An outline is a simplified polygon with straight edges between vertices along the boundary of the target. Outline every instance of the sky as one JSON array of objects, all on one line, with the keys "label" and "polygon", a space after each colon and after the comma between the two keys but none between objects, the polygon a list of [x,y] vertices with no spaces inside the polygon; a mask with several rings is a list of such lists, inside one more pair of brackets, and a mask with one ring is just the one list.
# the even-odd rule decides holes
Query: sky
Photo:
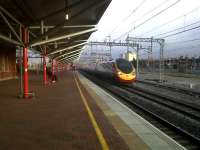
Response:
[{"label": "sky", "polygon": [[[128,35],[132,37],[159,38],[165,39],[165,43],[164,52],[165,57],[177,57],[181,55],[187,56],[196,57],[200,56],[200,0],[112,0],[109,6],[100,20],[98,24],[98,31],[92,34],[88,41],[103,41],[108,37],[106,36],[111,36],[111,40],[120,41],[118,40],[124,41],[127,36]],[[124,52],[127,48],[118,48],[112,47],[112,57],[119,57],[119,54]],[[157,46],[155,44],[152,54],[153,56],[157,57],[159,53]],[[140,55],[145,57],[145,52],[140,51]],[[102,47],[96,47],[97,51],[102,49]],[[90,48],[86,48],[87,52]],[[106,49],[106,47],[103,48]]]}]

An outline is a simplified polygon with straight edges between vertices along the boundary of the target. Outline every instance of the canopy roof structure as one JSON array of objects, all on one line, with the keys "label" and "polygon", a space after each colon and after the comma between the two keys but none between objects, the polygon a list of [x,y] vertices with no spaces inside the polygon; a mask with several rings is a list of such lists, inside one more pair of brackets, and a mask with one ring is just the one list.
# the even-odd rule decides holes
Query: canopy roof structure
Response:
[{"label": "canopy roof structure", "polygon": [[36,0],[32,1],[28,0],[1,0],[0,3],[0,45],[24,46],[21,36],[21,27],[27,27],[29,32],[29,39],[28,46],[33,48],[39,52],[43,53],[44,49],[46,49],[46,53],[50,58],[60,60],[62,61],[68,58],[71,62],[76,58],[84,47],[91,33],[97,30],[96,26],[104,12],[112,0],[59,0],[55,1],[43,0]]}]

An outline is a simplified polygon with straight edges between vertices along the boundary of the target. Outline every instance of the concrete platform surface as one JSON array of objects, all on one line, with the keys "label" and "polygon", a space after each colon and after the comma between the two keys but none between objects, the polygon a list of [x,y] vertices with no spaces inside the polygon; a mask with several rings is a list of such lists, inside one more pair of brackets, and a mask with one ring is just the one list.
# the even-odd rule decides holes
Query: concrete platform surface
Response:
[{"label": "concrete platform surface", "polygon": [[141,117],[127,107],[112,96],[80,74],[79,73],[79,78],[82,83],[86,88],[98,105],[102,110],[115,129],[117,130],[121,137],[122,137],[129,147],[129,149],[138,150],[144,149],[161,150],[185,150],[185,148],[158,129]]},{"label": "concrete platform surface", "polygon": [[[59,76],[59,81],[54,84],[44,87],[42,84],[42,77],[38,75],[32,75],[30,78],[30,88],[36,93],[36,97],[33,99],[18,99],[17,94],[19,90],[19,80],[14,80],[4,81],[0,82],[0,150],[73,150],[98,150],[102,149],[102,144],[99,140],[87,111],[83,103],[81,94],[80,94],[72,72],[67,72],[60,77]],[[98,126],[104,137],[109,149],[118,150],[127,150],[128,147],[119,134],[113,127],[105,116],[105,115],[83,86],[78,82],[79,86],[92,112]]]}]

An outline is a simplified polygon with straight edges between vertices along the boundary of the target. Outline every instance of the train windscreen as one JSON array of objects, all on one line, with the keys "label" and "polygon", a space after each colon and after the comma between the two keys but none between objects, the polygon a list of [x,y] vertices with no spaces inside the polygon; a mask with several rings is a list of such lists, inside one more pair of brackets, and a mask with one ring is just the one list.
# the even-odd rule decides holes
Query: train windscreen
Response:
[{"label": "train windscreen", "polygon": [[117,59],[116,62],[118,69],[119,69],[124,73],[131,73],[133,71],[133,67],[131,63],[131,62],[128,61],[124,59]]}]

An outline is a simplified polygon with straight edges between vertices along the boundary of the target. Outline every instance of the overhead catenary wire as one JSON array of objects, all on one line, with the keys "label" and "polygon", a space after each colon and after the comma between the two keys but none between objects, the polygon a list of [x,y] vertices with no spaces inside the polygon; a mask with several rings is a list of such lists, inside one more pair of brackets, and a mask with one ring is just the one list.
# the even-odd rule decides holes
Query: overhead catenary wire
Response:
[{"label": "overhead catenary wire", "polygon": [[[165,48],[166,50],[166,52],[170,52],[171,54],[171,51],[177,52],[177,49],[184,50],[184,53],[188,53],[190,49],[192,49],[199,50],[200,46],[197,42],[194,41],[199,41],[200,39],[198,38],[187,40],[186,41],[185,37],[183,41],[168,42],[170,43],[166,42],[166,45],[172,45],[174,46],[173,47],[170,46]],[[193,35],[199,32],[195,32],[200,28],[200,26],[196,26],[195,28],[194,25],[197,25],[199,23],[200,23],[200,20],[197,20],[197,21],[190,24],[186,25],[183,26],[166,32],[155,35],[153,35],[153,37],[162,36],[160,35],[165,35],[167,36],[160,37],[162,38],[166,38],[175,36],[183,33],[188,32],[195,33],[191,35]],[[166,23],[160,26],[155,27],[152,29],[155,29],[150,31],[153,32],[152,31],[156,30],[161,27],[166,26],[170,23],[175,21],[197,11],[200,9],[200,7],[195,7],[197,8],[191,10],[187,13],[185,13],[185,14],[175,18],[175,19],[169,21],[169,23]],[[183,43],[176,46],[173,45],[178,43]],[[192,28],[186,29],[188,27],[190,27]],[[196,31],[194,32],[190,32],[194,30]],[[185,29],[184,30],[180,31],[181,29]],[[172,35],[168,33],[173,33]],[[187,42],[191,42],[192,43],[187,43]],[[181,51],[178,52],[181,54]],[[145,33],[149,33],[149,31]],[[169,34],[168,36],[165,34]],[[188,48],[188,52],[187,50]],[[185,22],[184,23],[185,25]]]},{"label": "overhead catenary wire", "polygon": [[200,44],[195,43],[197,44],[191,43],[189,43],[185,42],[185,43],[174,45],[166,45],[165,47],[166,49],[170,49],[174,48],[172,49],[179,48],[182,46],[184,49],[185,46],[190,47],[195,46]]},{"label": "overhead catenary wire", "polygon": [[200,28],[200,26],[198,26],[185,30],[172,34],[166,36],[160,37],[162,38],[166,38],[171,37],[176,35],[181,34],[185,32],[186,32]]},{"label": "overhead catenary wire", "polygon": [[[200,44],[196,44],[198,45],[194,45],[190,46],[192,45],[183,47],[178,47],[171,49],[169,49],[166,51],[171,53],[172,52],[176,52],[177,53],[176,49],[177,51],[178,48],[185,49],[189,49],[187,48],[192,49],[194,49],[200,47]],[[141,53],[140,56],[148,55],[148,53]]]},{"label": "overhead catenary wire", "polygon": [[[144,14],[139,18],[131,22],[130,24],[134,23],[138,21],[142,18],[144,17],[153,11],[157,9],[163,5],[170,0],[165,0],[165,1],[159,4],[153,8],[149,11]],[[109,35],[115,31],[111,30],[113,31],[109,33]],[[123,20],[122,22],[124,22]]]},{"label": "overhead catenary wire", "polygon": [[138,9],[142,7],[142,6],[146,1],[147,0],[143,0],[138,6],[135,6],[137,7],[133,9],[129,15],[128,15],[123,19],[122,20],[120,23],[120,25],[118,23],[114,28],[108,35],[110,35],[123,23],[131,17]]},{"label": "overhead catenary wire", "polygon": [[199,10],[200,8],[199,6],[197,7],[196,8],[191,10],[191,11],[188,12],[183,15],[177,17],[167,22],[162,24],[162,25],[157,26],[144,33],[138,36],[142,36],[152,32],[155,30],[157,30],[165,26],[169,25],[169,24],[178,20],[191,14]]},{"label": "overhead catenary wire", "polygon": [[[196,44],[198,45],[194,45],[190,46],[192,45],[183,47],[182,46],[181,49],[186,49],[190,48],[191,49],[200,47],[200,44]],[[166,50],[168,51],[167,52],[173,51],[178,49],[177,48],[181,48],[179,47],[176,48]],[[178,51],[176,51],[176,52],[177,52]]]},{"label": "overhead catenary wire", "polygon": [[156,17],[169,9],[181,1],[182,0],[178,0],[176,1],[169,6],[160,11],[154,15],[144,21],[136,26],[133,27],[135,28],[132,28],[128,31],[125,33],[121,35],[117,38],[114,40],[117,40],[124,36],[129,34],[129,33],[143,25]]},{"label": "overhead catenary wire", "polygon": [[185,26],[174,29],[166,32],[155,35],[153,35],[153,37],[157,37],[163,35],[173,32],[177,31],[181,29],[186,29],[184,28],[189,27],[196,24],[200,23],[200,20],[199,20],[195,22]]},{"label": "overhead catenary wire", "polygon": [[196,39],[187,40],[179,41],[169,42],[168,42],[164,45],[171,45],[179,43],[185,43],[189,42],[198,41],[200,40],[199,38],[195,38]]},{"label": "overhead catenary wire", "polygon": [[122,21],[122,22],[125,21],[130,17],[140,8],[141,8],[141,6],[148,0],[144,0],[137,6],[136,7],[127,17],[125,17]]},{"label": "overhead catenary wire", "polygon": [[[170,0],[167,0],[159,4],[153,8],[149,11],[148,11],[145,13],[139,18],[131,22],[130,24],[134,23],[138,21],[142,18],[144,17],[153,11],[157,9],[169,1]],[[109,35],[115,31],[112,30],[109,34]],[[124,22],[123,20],[122,22]],[[115,28],[115,30],[116,30],[116,29]]]},{"label": "overhead catenary wire", "polygon": [[147,15],[148,15],[154,11],[159,8],[163,5],[169,1],[170,0],[167,0],[159,4],[155,7],[145,13],[141,16],[139,16],[141,17],[131,22],[131,24],[134,23],[138,22],[140,20]]},{"label": "overhead catenary wire", "polygon": [[[183,49],[190,49],[199,48],[200,46],[200,44],[195,45],[193,44],[194,45],[189,44],[189,46],[187,46],[181,47],[186,44],[188,43],[186,42],[190,42],[199,41],[200,39],[198,38],[196,38],[194,39],[181,41],[171,42],[170,43],[166,42],[165,50],[166,52],[170,52],[174,50],[174,51],[180,48]],[[188,31],[193,30],[199,28],[200,28],[200,26],[197,26],[197,27],[189,29]],[[183,43],[178,45],[179,46],[174,46],[171,44],[175,43],[173,44],[181,43]],[[176,48],[172,48],[172,49],[168,47],[172,47],[168,45],[171,45]],[[187,32],[186,30],[185,32]]]}]

